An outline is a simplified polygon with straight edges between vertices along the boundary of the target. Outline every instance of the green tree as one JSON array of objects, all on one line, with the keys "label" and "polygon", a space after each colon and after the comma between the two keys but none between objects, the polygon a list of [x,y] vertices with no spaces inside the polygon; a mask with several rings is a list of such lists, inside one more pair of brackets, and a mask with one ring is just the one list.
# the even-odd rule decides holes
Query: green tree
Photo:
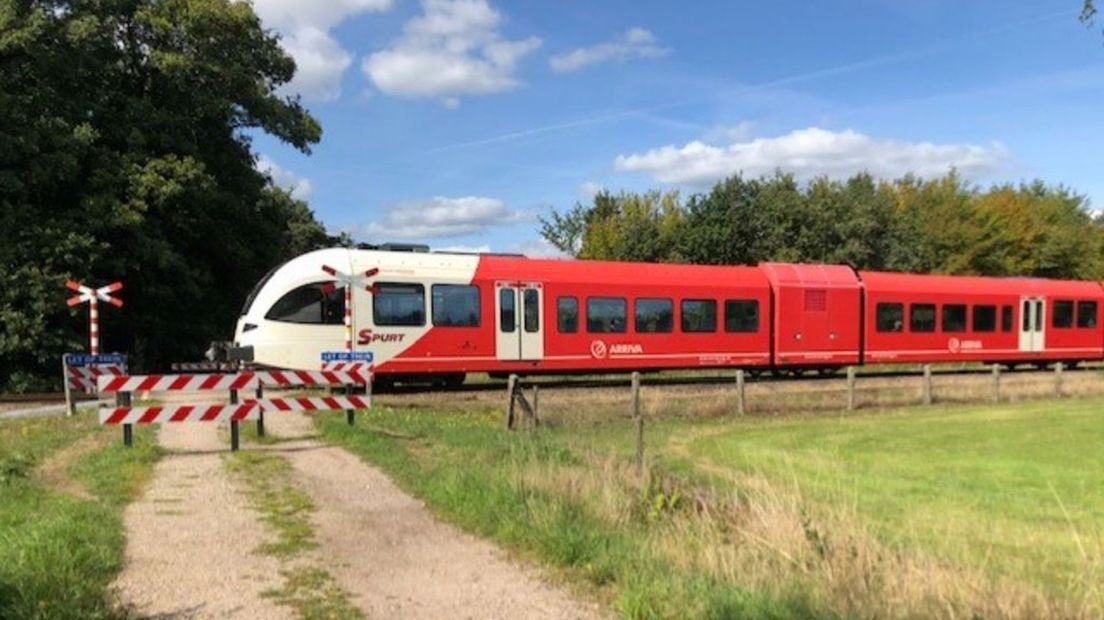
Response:
[{"label": "green tree", "polygon": [[555,212],[543,222],[543,235],[558,247],[581,258],[728,264],[755,264],[764,260],[848,264],[860,269],[934,273],[1094,279],[1104,276],[1104,220],[1090,217],[1084,196],[1037,181],[1019,186],[1003,185],[983,190],[966,182],[953,170],[938,178],[924,180],[911,176],[882,182],[863,172],[842,181],[821,177],[802,185],[783,172],[753,180],[737,175],[717,183],[708,193],[691,195],[683,204],[675,193],[600,193],[589,208],[579,204],[564,216]]},{"label": "green tree", "polygon": [[295,67],[274,36],[263,29],[249,3],[226,0],[118,0],[82,1],[0,0],[0,387],[30,386],[34,377],[55,376],[59,353],[84,348],[86,326],[79,310],[64,310],[62,284],[68,277],[96,283],[118,278],[126,282],[124,310],[103,312],[105,348],[133,351],[138,366],[157,367],[170,360],[196,357],[210,339],[227,336],[246,291],[264,271],[295,253],[330,240],[304,204],[290,198],[256,170],[249,135],[262,130],[307,153],[322,131],[297,98],[280,95],[278,88],[292,79]]}]

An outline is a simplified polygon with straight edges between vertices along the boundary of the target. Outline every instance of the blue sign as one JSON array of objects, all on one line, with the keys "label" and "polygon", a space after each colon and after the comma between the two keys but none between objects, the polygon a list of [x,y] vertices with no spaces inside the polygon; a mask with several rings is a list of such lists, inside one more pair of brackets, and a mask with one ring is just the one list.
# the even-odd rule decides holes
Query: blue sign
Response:
[{"label": "blue sign", "polygon": [[321,358],[322,362],[373,362],[373,353],[369,351],[326,351],[321,353]]},{"label": "blue sign", "polygon": [[109,354],[99,354],[95,355],[85,354],[66,354],[64,361],[67,366],[77,367],[81,367],[93,365],[124,365],[126,362],[126,355],[119,353],[113,353]]}]

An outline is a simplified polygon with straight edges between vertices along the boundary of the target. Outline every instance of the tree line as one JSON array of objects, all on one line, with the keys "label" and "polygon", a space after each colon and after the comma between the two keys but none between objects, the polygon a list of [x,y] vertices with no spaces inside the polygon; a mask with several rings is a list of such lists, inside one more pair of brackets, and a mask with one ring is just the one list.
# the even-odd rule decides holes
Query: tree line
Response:
[{"label": "tree line", "polygon": [[102,310],[103,350],[130,351],[132,367],[158,370],[171,360],[197,360],[211,339],[227,338],[249,288],[270,268],[293,255],[333,242],[305,203],[293,199],[256,168],[250,137],[263,131],[305,152],[321,138],[321,127],[296,98],[280,94],[279,88],[291,80],[296,67],[273,35],[263,29],[249,3],[226,0],[140,0],[78,1],[0,0],[0,390],[55,389],[60,386],[60,354],[87,349],[87,306],[67,309],[63,284],[69,278],[99,285],[118,279],[125,283],[123,308]]},{"label": "tree line", "polygon": [[1070,189],[1037,181],[980,188],[952,171],[940,178],[880,180],[862,172],[842,181],[821,177],[802,184],[793,176],[782,172],[754,179],[736,175],[715,184],[710,191],[683,197],[677,191],[603,192],[565,212],[554,211],[541,220],[541,235],[556,248],[575,257],[593,259],[753,265],[764,260],[848,264],[860,269],[930,273],[1089,279],[1104,279],[1104,224],[1088,212],[1088,200]]}]

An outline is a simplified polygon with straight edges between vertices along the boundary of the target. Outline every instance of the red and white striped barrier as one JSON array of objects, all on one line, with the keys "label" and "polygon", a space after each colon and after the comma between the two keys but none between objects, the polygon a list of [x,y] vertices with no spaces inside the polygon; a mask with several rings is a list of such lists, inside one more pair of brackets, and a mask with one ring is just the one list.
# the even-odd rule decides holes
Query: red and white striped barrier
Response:
[{"label": "red and white striped barrier", "polygon": [[[313,398],[261,399],[264,386],[292,387],[344,386],[347,392],[354,384],[370,385],[371,365],[363,363],[349,363],[336,370],[307,371],[297,370],[248,371],[223,374],[129,375],[98,376],[97,381],[99,392],[116,392],[116,407],[100,409],[101,424],[123,425],[124,445],[131,446],[133,424],[230,421],[231,451],[237,451],[239,443],[239,420],[257,420],[258,435],[263,435],[264,410],[283,411],[314,411],[334,409],[345,409],[349,423],[353,423],[355,410],[370,408],[370,396],[363,397],[350,395]],[[230,392],[230,404],[179,405],[160,407],[131,407],[131,393],[136,392],[188,391],[211,391],[225,390]],[[256,399],[238,405],[238,392],[247,389],[256,389]]]},{"label": "red and white striped barrier", "polygon": [[370,382],[370,372],[366,367],[339,371],[306,371],[302,370],[245,372],[225,374],[134,375],[102,376],[98,377],[98,389],[102,392],[171,391],[243,390],[260,386],[283,387],[300,387],[366,384]]},{"label": "red and white striped barrier", "polygon": [[345,385],[365,385],[371,382],[371,372],[368,366],[362,364],[362,367],[345,370],[332,370],[312,371],[300,370],[278,371],[258,371],[254,373],[262,385],[276,387],[324,386]]},{"label": "red and white striped barrier", "polygon": [[260,408],[257,401],[249,401],[241,404],[221,405],[185,405],[138,407],[120,406],[100,409],[99,416],[102,425],[171,423],[180,422],[207,422],[257,420],[260,414]]},{"label": "red and white striped barrier", "polygon": [[265,399],[251,402],[257,402],[264,411],[317,411],[369,409],[371,405],[371,397],[363,396],[348,395],[344,396],[314,397],[308,398],[287,398]]},{"label": "red and white striped barrier", "polygon": [[241,390],[257,387],[260,383],[258,378],[252,373],[238,373],[234,374],[199,374],[99,376],[98,387],[100,392],[173,391]]},{"label": "red and white striped barrier", "polygon": [[125,374],[125,369],[119,365],[93,365],[89,366],[65,366],[67,383],[70,389],[82,391],[86,393],[93,394],[97,392],[97,385],[99,377],[103,376],[108,377],[120,376]]}]

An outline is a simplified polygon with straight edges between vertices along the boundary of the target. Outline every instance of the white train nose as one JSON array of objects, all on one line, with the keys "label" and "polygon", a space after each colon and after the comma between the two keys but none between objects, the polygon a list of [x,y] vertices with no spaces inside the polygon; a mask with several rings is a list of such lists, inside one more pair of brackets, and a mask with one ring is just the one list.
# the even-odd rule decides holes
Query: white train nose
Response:
[{"label": "white train nose", "polygon": [[251,344],[258,325],[249,321],[246,316],[239,318],[235,329],[234,340],[239,346],[245,346]]}]

